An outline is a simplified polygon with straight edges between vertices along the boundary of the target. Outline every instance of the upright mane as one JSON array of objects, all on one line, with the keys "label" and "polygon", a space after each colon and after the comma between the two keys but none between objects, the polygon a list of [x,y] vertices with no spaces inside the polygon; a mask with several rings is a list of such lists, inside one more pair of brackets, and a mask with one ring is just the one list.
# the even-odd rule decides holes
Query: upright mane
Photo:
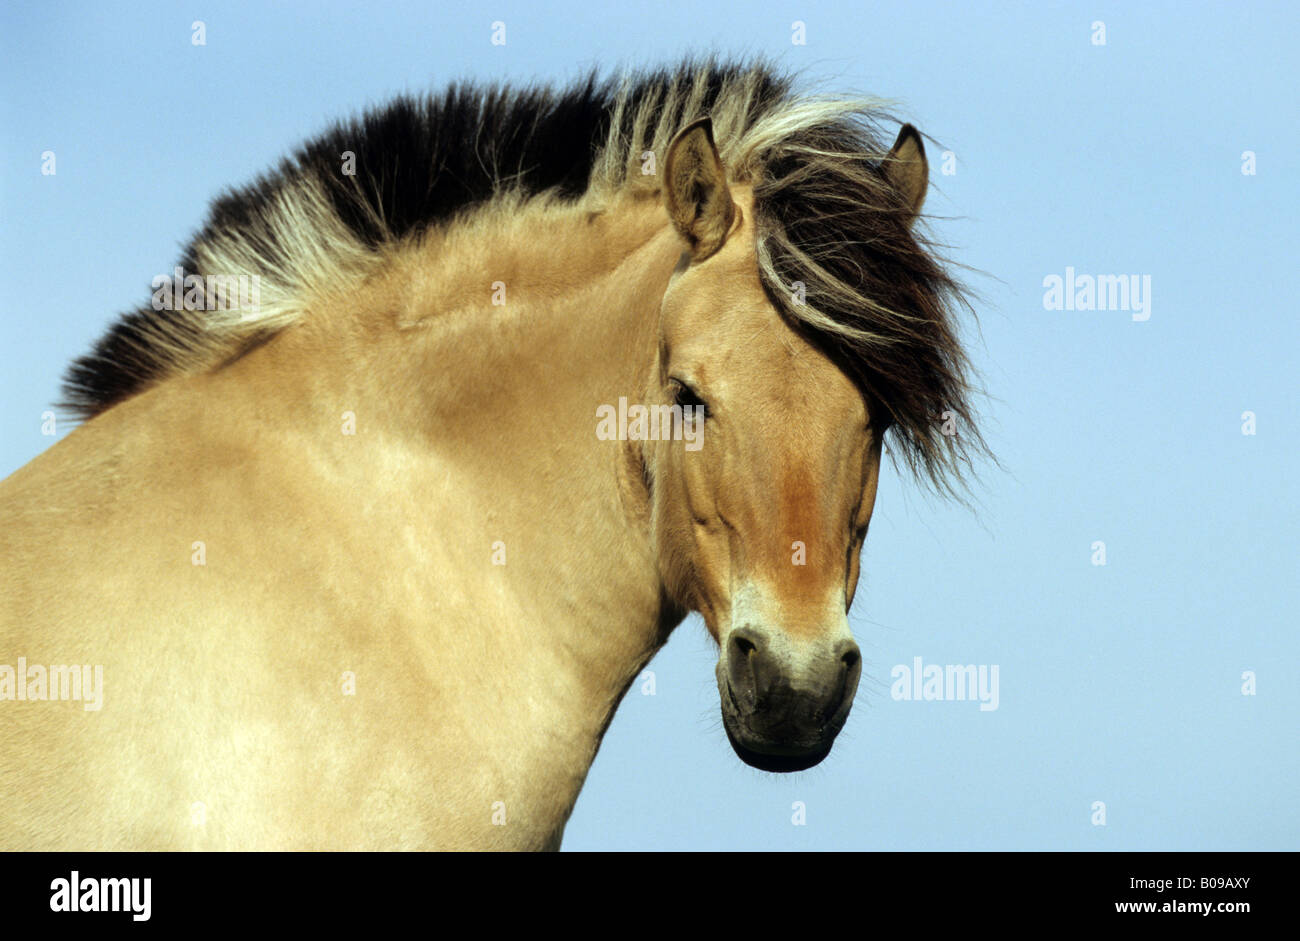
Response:
[{"label": "upright mane", "polygon": [[[200,302],[158,310],[152,302],[122,316],[66,374],[65,405],[86,419],[168,377],[212,370],[305,315],[310,297],[359,283],[403,243],[501,200],[601,201],[628,187],[656,188],[657,176],[643,172],[648,151],[661,160],[677,130],[708,114],[731,181],[754,185],[759,270],[767,293],[783,316],[836,359],[870,397],[893,439],[893,454],[940,489],[951,491],[975,452],[986,451],[974,420],[969,363],[957,337],[955,312],[968,304],[926,237],[908,224],[910,212],[880,172],[891,141],[881,130],[890,119],[875,102],[798,95],[792,78],[766,62],[722,63],[710,60],[616,78],[589,77],[565,88],[453,85],[439,96],[400,97],[307,143],[268,175],[219,197],[180,262],[184,275],[258,278],[256,309],[215,310],[207,288],[195,287]],[[958,422],[958,435],[942,434],[944,411]]]}]

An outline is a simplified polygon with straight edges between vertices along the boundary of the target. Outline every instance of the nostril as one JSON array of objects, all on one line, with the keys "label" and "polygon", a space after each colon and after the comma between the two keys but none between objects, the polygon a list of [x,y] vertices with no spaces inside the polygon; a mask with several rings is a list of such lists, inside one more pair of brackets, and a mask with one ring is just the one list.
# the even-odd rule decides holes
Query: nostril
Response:
[{"label": "nostril", "polygon": [[858,686],[860,675],[861,654],[858,645],[850,639],[844,639],[836,648],[844,668],[839,675],[834,691],[825,701],[820,711],[821,717],[827,721],[837,716],[841,722],[846,715]]},{"label": "nostril", "polygon": [[766,652],[765,636],[760,632],[750,627],[742,627],[732,632],[727,641],[725,668],[727,678],[736,699],[742,709],[751,712],[757,708],[766,695],[777,671]]}]

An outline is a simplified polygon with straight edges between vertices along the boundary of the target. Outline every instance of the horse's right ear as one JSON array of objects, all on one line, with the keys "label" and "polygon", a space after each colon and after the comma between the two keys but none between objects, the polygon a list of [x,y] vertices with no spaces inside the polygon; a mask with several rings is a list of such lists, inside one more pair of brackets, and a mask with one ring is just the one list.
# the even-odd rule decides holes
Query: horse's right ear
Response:
[{"label": "horse's right ear", "polygon": [[901,196],[905,207],[910,210],[909,223],[915,220],[924,202],[928,185],[928,165],[919,131],[912,124],[904,124],[891,150],[883,162],[881,169],[886,180]]},{"label": "horse's right ear", "polygon": [[725,170],[713,138],[711,120],[705,117],[691,123],[680,131],[669,146],[664,163],[666,209],[675,227],[690,246],[692,259],[699,262],[721,248],[731,230],[736,210],[726,180]]}]

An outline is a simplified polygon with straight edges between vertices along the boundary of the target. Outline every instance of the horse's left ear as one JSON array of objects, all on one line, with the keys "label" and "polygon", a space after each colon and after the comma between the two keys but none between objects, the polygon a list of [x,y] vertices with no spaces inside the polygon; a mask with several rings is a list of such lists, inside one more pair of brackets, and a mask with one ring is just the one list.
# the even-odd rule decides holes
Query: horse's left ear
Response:
[{"label": "horse's left ear", "polygon": [[905,206],[910,207],[911,215],[907,222],[914,221],[924,202],[928,185],[928,166],[920,133],[913,125],[904,123],[894,144],[882,165],[882,172],[888,182],[902,197]]},{"label": "horse's left ear", "polygon": [[692,259],[699,262],[721,248],[731,230],[736,209],[726,181],[725,169],[713,139],[711,119],[705,117],[691,123],[680,131],[669,146],[664,163],[666,209],[677,230],[690,245]]}]

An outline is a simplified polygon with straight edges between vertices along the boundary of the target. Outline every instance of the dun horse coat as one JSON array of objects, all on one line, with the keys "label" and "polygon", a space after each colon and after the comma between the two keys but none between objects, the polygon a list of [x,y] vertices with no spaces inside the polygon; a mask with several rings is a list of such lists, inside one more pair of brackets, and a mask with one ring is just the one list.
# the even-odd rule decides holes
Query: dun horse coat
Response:
[{"label": "dun horse coat", "polygon": [[[142,849],[555,848],[619,699],[687,612],[699,611],[720,648],[716,672],[726,735],[742,760],[771,771],[797,770],[821,761],[848,715],[862,666],[847,623],[887,435],[895,459],[948,489],[981,441],[972,418],[969,369],[954,323],[961,296],[915,222],[928,184],[922,139],[910,125],[886,138],[872,102],[807,96],[768,64],[689,62],[673,69],[554,90],[454,87],[441,97],[400,100],[314,140],[269,176],[220,198],[180,264],[186,280],[120,320],[68,376],[68,402],[85,423],[0,486],[0,849]],[[598,415],[622,399],[702,422],[698,450],[672,434],[598,435]],[[102,666],[101,709],[70,703],[21,657],[29,664]],[[234,305],[211,285],[254,278]],[[961,432],[942,434],[945,411]]]}]

